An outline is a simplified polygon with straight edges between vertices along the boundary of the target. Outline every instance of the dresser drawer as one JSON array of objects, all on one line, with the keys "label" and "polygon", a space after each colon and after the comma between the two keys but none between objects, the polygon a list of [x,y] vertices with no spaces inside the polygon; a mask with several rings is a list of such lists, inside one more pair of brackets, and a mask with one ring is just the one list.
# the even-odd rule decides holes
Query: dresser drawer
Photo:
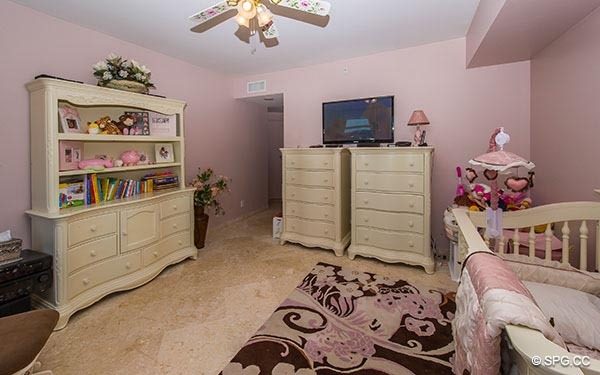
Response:
[{"label": "dresser drawer", "polygon": [[305,220],[290,218],[286,218],[284,225],[285,225],[285,230],[291,232],[301,234],[306,236],[315,237],[320,237],[332,239],[335,239],[335,226],[331,224],[319,222],[314,222]]},{"label": "dresser drawer", "polygon": [[334,176],[333,171],[316,171],[294,170],[288,170],[285,172],[286,178],[286,183],[291,184],[313,186],[333,187],[333,180]]},{"label": "dresser drawer", "polygon": [[329,189],[306,188],[295,186],[291,186],[287,185],[286,188],[286,199],[289,200],[301,201],[314,203],[327,204],[334,204],[334,191]]},{"label": "dresser drawer", "polygon": [[68,277],[67,286],[67,290],[68,298],[70,299],[89,289],[114,279],[121,277],[141,269],[141,260],[140,253],[136,252],[99,263],[76,273]]},{"label": "dresser drawer", "polygon": [[160,230],[161,238],[164,238],[174,233],[181,231],[190,229],[190,216],[189,212],[184,214],[175,216],[162,220],[160,224]]},{"label": "dresser drawer", "polygon": [[96,240],[73,248],[68,251],[68,272],[69,274],[81,268],[113,256],[116,256],[118,252],[117,247],[117,239],[116,235],[112,235],[112,236]]},{"label": "dresser drawer", "polygon": [[424,243],[422,235],[408,233],[388,232],[378,230],[369,228],[357,227],[356,230],[356,240],[358,244],[391,250],[406,251],[420,254],[424,253],[423,249]]},{"label": "dresser drawer", "polygon": [[73,222],[68,225],[68,246],[70,247],[85,241],[110,234],[116,233],[117,225],[117,213],[110,213],[108,214],[100,215]]},{"label": "dresser drawer", "polygon": [[371,190],[397,192],[422,193],[424,192],[424,179],[423,175],[408,174],[356,172],[356,190]]},{"label": "dresser drawer", "polygon": [[294,216],[307,219],[319,220],[334,221],[334,207],[327,205],[320,205],[295,202],[290,201],[286,203],[286,216]]},{"label": "dresser drawer", "polygon": [[418,214],[398,213],[386,212],[370,210],[358,209],[356,212],[356,225],[361,226],[365,226],[379,228],[389,230],[411,232],[421,234],[423,233],[424,225],[424,217]]},{"label": "dresser drawer", "polygon": [[422,214],[424,211],[424,201],[423,196],[402,194],[389,194],[379,193],[357,192],[355,194],[355,207],[358,208],[374,209],[386,211],[415,213]]},{"label": "dresser drawer", "polygon": [[328,170],[333,169],[334,164],[333,161],[333,155],[329,154],[313,154],[299,155],[287,154],[286,157],[285,167],[288,168],[315,169],[326,169]]},{"label": "dresser drawer", "polygon": [[404,172],[424,172],[424,156],[415,154],[385,154],[380,155],[375,154],[371,155],[356,155],[356,170],[379,171]]},{"label": "dresser drawer", "polygon": [[145,267],[172,253],[190,246],[190,232],[186,231],[171,236],[160,241],[159,243],[142,250],[143,265]]},{"label": "dresser drawer", "polygon": [[190,196],[185,196],[167,200],[167,201],[160,203],[160,217],[161,219],[182,213],[189,212],[191,208],[191,202],[192,200]]}]

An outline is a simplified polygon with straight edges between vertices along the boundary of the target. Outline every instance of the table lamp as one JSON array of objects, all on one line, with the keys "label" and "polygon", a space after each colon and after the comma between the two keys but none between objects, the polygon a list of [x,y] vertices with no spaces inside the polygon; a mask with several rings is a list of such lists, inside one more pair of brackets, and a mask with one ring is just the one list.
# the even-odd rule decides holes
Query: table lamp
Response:
[{"label": "table lamp", "polygon": [[416,133],[415,131],[413,146],[427,146],[427,143],[425,141],[426,131],[420,129],[420,125],[429,125],[430,123],[424,112],[421,110],[415,110],[412,114],[408,122],[407,126],[417,126]]}]

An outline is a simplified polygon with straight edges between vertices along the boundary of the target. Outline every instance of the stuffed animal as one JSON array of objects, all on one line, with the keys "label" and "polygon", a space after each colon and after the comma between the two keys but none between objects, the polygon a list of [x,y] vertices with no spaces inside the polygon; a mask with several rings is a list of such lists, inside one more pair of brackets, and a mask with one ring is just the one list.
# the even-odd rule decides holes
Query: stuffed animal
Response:
[{"label": "stuffed animal", "polygon": [[106,168],[112,168],[113,164],[112,160],[98,158],[96,159],[90,159],[81,161],[78,165],[79,169],[87,170],[91,170],[98,171],[103,170]]},{"label": "stuffed animal", "polygon": [[137,151],[133,150],[128,150],[130,151],[126,151],[122,154],[121,155],[120,160],[122,160],[124,166],[133,166],[138,165],[139,162],[141,158],[141,154]]},{"label": "stuffed animal", "polygon": [[94,122],[98,125],[98,126],[101,132],[101,134],[110,135],[118,135],[122,134],[118,127],[113,123],[109,116],[105,116]]},{"label": "stuffed animal", "polygon": [[134,135],[134,131],[133,126],[135,123],[135,117],[131,115],[127,114],[124,114],[119,117],[119,122],[115,122],[115,124],[123,135]]},{"label": "stuffed animal", "polygon": [[87,130],[88,134],[95,135],[100,134],[101,131],[100,130],[99,125],[95,122],[88,122],[87,126]]}]

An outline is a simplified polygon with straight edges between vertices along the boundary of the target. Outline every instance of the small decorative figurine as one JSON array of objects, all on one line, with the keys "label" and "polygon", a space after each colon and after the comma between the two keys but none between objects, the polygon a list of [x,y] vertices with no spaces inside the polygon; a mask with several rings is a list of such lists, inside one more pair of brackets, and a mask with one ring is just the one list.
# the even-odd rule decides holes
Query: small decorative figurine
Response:
[{"label": "small decorative figurine", "polygon": [[81,161],[78,165],[80,170],[81,169],[86,170],[91,170],[98,171],[103,170],[106,168],[112,168],[113,164],[112,160],[99,158],[95,158],[97,159],[90,159]]},{"label": "small decorative figurine", "polygon": [[115,124],[123,135],[134,135],[134,129],[133,127],[136,121],[135,117],[131,115],[127,114],[126,114],[119,116],[119,122],[115,122]]}]

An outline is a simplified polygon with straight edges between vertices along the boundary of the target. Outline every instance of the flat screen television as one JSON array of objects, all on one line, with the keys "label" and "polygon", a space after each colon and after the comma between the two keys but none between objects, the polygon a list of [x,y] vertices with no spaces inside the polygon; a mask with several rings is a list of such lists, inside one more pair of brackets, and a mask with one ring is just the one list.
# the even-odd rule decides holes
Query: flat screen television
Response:
[{"label": "flat screen television", "polygon": [[323,144],[373,143],[393,143],[394,137],[394,96],[384,96],[378,97],[323,103]]}]

